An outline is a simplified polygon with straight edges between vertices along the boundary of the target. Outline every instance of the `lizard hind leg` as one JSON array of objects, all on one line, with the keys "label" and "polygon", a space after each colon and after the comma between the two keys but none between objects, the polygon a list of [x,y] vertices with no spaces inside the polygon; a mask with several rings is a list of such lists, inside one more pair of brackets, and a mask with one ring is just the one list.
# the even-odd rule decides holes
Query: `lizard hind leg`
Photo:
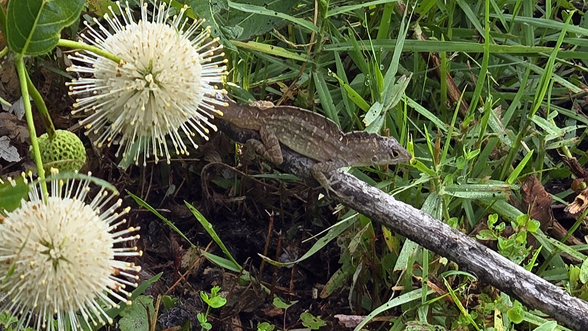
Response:
[{"label": "lizard hind leg", "polygon": [[[265,139],[264,142],[254,139],[249,139],[246,143],[246,147],[254,150],[258,154],[263,156],[263,158],[270,161],[276,165],[279,165],[283,163],[283,157],[277,137],[274,141],[278,144],[273,146],[271,143],[268,144]],[[273,141],[270,138],[269,141]]]},{"label": "lizard hind leg", "polygon": [[283,155],[280,147],[280,143],[278,138],[273,131],[269,130],[263,125],[259,130],[262,142],[257,142],[256,150],[265,158],[277,165],[283,164]]}]

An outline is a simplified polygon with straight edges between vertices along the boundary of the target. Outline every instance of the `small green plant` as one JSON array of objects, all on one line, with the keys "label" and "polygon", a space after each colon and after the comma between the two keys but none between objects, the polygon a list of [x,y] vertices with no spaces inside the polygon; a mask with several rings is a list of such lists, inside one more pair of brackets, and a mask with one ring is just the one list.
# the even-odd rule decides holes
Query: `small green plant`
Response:
[{"label": "small green plant", "polygon": [[300,315],[300,319],[305,327],[309,328],[312,330],[318,330],[321,326],[326,326],[326,322],[321,319],[319,315],[319,317],[317,317],[307,312],[305,312]]},{"label": "small green plant", "polygon": [[483,240],[496,240],[497,242],[499,253],[516,263],[519,264],[527,257],[532,248],[533,247],[527,247],[527,237],[529,233],[535,233],[539,228],[540,224],[538,221],[530,219],[529,214],[522,214],[517,217],[515,222],[510,222],[514,233],[506,238],[503,235],[507,224],[503,222],[498,224],[498,214],[490,214],[487,223],[489,229],[480,231],[476,238]]},{"label": "small green plant", "polygon": [[588,286],[587,281],[585,278],[585,266],[587,263],[585,260],[581,267],[573,265],[568,266],[568,273],[567,271],[568,280],[566,283],[566,287],[567,291],[584,300],[588,300]]},{"label": "small green plant", "polygon": [[257,331],[272,331],[276,328],[275,327],[274,325],[267,322],[262,322],[264,323],[260,323],[257,327]]},{"label": "small green plant", "polygon": [[201,291],[200,296],[207,305],[206,313],[198,313],[197,318],[201,325],[201,330],[208,330],[212,329],[212,325],[208,321],[208,316],[211,308],[217,309],[222,307],[226,304],[227,300],[223,297],[219,296],[218,293],[220,290],[220,286],[214,286],[211,290],[210,297],[207,292]]},{"label": "small green plant", "polygon": [[0,326],[2,326],[2,329],[6,331],[31,331],[35,330],[29,327],[19,326],[15,329],[11,326],[17,325],[18,319],[10,314],[6,312],[4,312],[0,314]]}]

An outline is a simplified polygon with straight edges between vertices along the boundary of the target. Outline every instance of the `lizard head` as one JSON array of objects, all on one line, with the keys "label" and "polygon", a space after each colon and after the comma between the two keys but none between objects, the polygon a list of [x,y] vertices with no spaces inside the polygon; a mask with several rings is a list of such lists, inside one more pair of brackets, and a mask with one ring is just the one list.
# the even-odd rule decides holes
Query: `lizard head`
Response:
[{"label": "lizard head", "polygon": [[408,162],[413,156],[393,137],[388,137],[376,136],[374,143],[375,143],[375,148],[371,152],[371,164],[380,165],[396,164]]}]

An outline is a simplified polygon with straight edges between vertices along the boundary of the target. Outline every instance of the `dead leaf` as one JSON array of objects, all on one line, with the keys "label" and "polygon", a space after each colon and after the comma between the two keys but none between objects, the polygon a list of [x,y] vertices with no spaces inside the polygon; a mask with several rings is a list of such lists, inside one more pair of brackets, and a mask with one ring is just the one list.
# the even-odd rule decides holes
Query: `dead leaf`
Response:
[{"label": "dead leaf", "polygon": [[523,204],[524,204],[523,208],[528,211],[530,218],[534,219],[540,222],[542,230],[546,230],[552,225],[554,218],[552,212],[551,205],[552,199],[550,194],[545,191],[545,189],[536,176],[532,175],[527,177],[521,187]]},{"label": "dead leaf", "polygon": [[0,114],[0,136],[8,136],[14,141],[19,143],[23,143],[28,140],[30,136],[26,122],[17,119],[17,117],[13,114],[4,112]]},{"label": "dead leaf", "polygon": [[3,136],[1,137],[0,138],[0,158],[1,158],[9,162],[17,162],[21,160],[21,158],[15,146],[10,145],[10,138],[7,136]]}]

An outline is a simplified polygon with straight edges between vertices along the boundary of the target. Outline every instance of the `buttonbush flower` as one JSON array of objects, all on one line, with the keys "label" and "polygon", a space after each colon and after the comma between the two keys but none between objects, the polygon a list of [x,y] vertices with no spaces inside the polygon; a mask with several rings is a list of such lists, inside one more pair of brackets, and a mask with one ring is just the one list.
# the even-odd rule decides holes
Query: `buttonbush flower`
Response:
[{"label": "buttonbush flower", "polygon": [[223,115],[214,106],[223,104],[211,96],[217,92],[216,85],[223,83],[226,73],[226,62],[217,39],[210,39],[210,28],[200,29],[202,21],[190,22],[184,15],[188,7],[184,6],[176,16],[170,17],[172,8],[163,3],[155,3],[152,17],[148,18],[148,6],[141,1],[141,18],[136,22],[128,5],[124,10],[117,4],[122,15],[121,21],[110,8],[112,16],[104,15],[112,33],[95,19],[96,24],[94,28],[86,22],[87,34],[81,36],[83,40],[121,58],[120,64],[93,53],[76,54],[70,58],[81,65],[74,65],[67,70],[80,73],[83,77],[70,83],[70,95],[79,96],[74,105],[74,113],[91,114],[81,124],[98,135],[95,144],[99,147],[112,144],[120,135],[117,157],[124,147],[123,155],[138,164],[139,156],[143,152],[143,165],[152,153],[156,162],[163,156],[170,163],[170,149],[166,137],[171,141],[176,154],[188,154],[187,143],[197,148],[193,138],[197,133],[206,139],[210,129],[217,130],[209,121],[214,114]]},{"label": "buttonbush flower", "polygon": [[91,181],[89,177],[78,175],[81,179],[57,179],[53,176],[48,179],[49,196],[43,199],[40,185],[33,185],[29,194],[29,201],[22,201],[21,207],[0,216],[0,307],[3,311],[18,317],[20,325],[29,325],[38,330],[81,330],[81,319],[88,325],[101,325],[112,320],[104,311],[109,308],[117,306],[120,301],[130,304],[128,286],[136,287],[136,275],[140,268],[132,263],[124,262],[119,258],[142,255],[138,248],[120,245],[140,238],[130,233],[137,231],[138,227],[123,228],[126,219],[120,219],[130,208],[117,212],[122,203],[120,199],[113,204],[114,195],[110,190],[103,188],[87,203]]}]

